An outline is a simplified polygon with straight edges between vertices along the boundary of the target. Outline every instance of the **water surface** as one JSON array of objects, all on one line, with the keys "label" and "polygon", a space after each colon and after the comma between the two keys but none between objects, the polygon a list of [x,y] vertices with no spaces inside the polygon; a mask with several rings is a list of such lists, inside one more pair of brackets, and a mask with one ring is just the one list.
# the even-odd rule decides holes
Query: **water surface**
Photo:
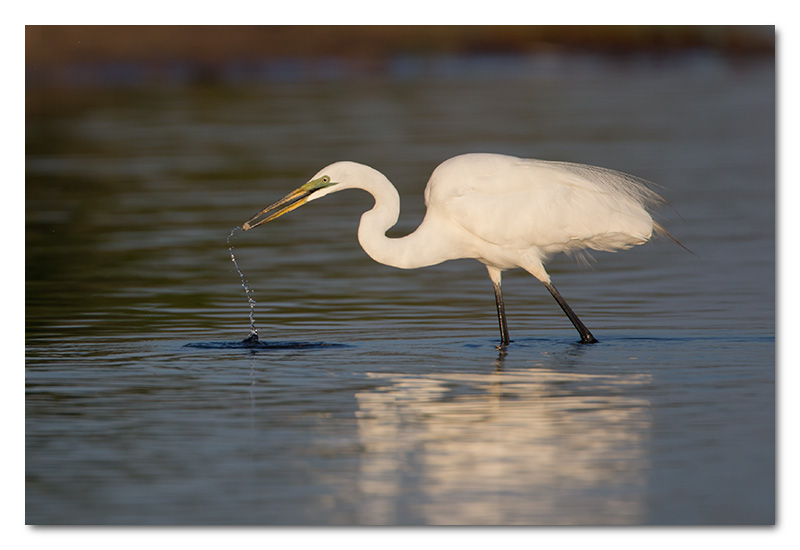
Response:
[{"label": "water surface", "polygon": [[[771,63],[739,63],[697,55],[659,63],[579,58],[417,62],[410,60],[380,75],[251,82],[218,86],[66,90],[26,117],[26,522],[37,524],[315,524],[319,525],[522,524],[770,524],[775,516],[774,70]],[[589,268],[560,257],[548,267],[554,282],[601,343],[586,347],[543,286],[525,273],[507,273],[504,288],[512,345],[500,352],[491,283],[478,262],[460,261],[408,272],[374,264],[359,247],[355,235],[359,216],[372,202],[359,191],[336,194],[232,239],[237,259],[253,293],[260,345],[241,344],[250,333],[249,303],[230,258],[226,236],[251,215],[299,185],[332,160],[356,160],[379,168],[399,187],[403,208],[395,236],[413,230],[424,214],[421,190],[439,161],[472,150],[603,165],[656,181],[673,207],[660,212],[661,220],[696,256],[665,240],[617,254],[598,253]]]}]

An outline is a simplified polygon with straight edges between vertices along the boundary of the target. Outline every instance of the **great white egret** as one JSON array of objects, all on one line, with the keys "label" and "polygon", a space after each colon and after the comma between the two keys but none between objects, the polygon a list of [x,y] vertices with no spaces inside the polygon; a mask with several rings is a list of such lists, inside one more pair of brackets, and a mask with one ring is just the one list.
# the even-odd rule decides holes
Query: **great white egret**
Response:
[{"label": "great white egret", "polygon": [[413,233],[401,238],[388,238],[385,233],[399,220],[400,200],[397,190],[383,174],[366,165],[346,161],[334,163],[322,169],[308,182],[255,215],[241,227],[245,231],[275,219],[309,202],[345,189],[361,189],[374,196],[375,206],[362,215],[358,231],[359,242],[368,255],[377,262],[402,269],[421,268],[454,259],[473,258],[485,264],[494,287],[502,347],[510,342],[501,288],[501,275],[504,270],[522,268],[542,282],[577,329],[584,344],[597,341],[554,286],[543,264],[551,256],[559,252],[574,253],[585,249],[616,251],[647,242],[655,230],[666,232],[654,222],[648,210],[663,200],[642,179],[610,169],[572,163],[525,159],[505,155],[480,153],[460,155],[445,161],[433,171],[424,193],[427,210],[423,221]]}]

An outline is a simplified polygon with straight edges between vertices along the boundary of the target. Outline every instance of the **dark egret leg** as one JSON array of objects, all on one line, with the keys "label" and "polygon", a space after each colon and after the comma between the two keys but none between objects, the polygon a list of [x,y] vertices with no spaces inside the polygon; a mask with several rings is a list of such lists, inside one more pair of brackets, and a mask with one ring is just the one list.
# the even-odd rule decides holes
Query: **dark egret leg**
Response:
[{"label": "dark egret leg", "polygon": [[510,342],[505,311],[500,282],[493,282],[496,301],[497,311],[499,324],[501,335],[501,346],[507,346]]},{"label": "dark egret leg", "polygon": [[487,270],[494,287],[498,318],[501,335],[501,342],[500,347],[503,348],[509,344],[510,340],[508,331],[505,311],[501,288],[502,271],[495,267],[487,265]]},{"label": "dark egret leg", "polygon": [[550,283],[545,282],[543,283],[555,299],[580,334],[582,343],[589,344],[598,342],[595,338],[570,307],[554,286]]}]

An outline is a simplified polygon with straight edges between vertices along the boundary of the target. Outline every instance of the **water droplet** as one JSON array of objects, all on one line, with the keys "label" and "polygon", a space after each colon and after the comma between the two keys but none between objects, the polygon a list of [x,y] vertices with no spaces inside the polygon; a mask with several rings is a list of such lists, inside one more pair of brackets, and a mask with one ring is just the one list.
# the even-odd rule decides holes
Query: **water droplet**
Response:
[{"label": "water droplet", "polygon": [[251,332],[249,336],[245,341],[252,343],[256,343],[258,340],[258,331],[255,325],[254,312],[256,302],[253,297],[253,291],[249,286],[239,266],[233,251],[234,247],[231,243],[232,238],[236,232],[242,229],[241,226],[234,227],[227,238],[228,249],[230,254],[231,259],[241,280],[241,284],[245,291],[250,307],[250,311],[249,316]]}]

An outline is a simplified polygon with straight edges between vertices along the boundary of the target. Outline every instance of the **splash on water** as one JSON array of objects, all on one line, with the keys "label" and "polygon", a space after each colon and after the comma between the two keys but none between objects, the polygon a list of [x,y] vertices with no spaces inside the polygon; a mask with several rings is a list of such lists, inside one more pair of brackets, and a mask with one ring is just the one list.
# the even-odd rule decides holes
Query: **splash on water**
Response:
[{"label": "splash on water", "polygon": [[234,247],[231,243],[232,238],[236,232],[242,229],[241,226],[234,227],[227,238],[228,249],[231,259],[241,280],[241,284],[245,291],[250,307],[250,311],[249,315],[251,334],[243,341],[250,344],[258,344],[258,331],[255,325],[254,312],[256,301],[252,298],[253,291],[249,286],[238,264],[233,251]]}]

